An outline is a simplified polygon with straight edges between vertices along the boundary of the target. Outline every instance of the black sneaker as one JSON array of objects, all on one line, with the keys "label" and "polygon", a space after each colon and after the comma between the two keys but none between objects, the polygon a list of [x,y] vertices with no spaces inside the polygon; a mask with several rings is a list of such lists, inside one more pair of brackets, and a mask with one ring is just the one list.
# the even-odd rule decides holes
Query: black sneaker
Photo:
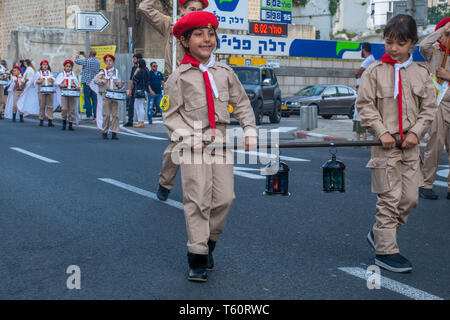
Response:
[{"label": "black sneaker", "polygon": [[367,240],[370,245],[373,249],[374,250],[375,250],[374,235],[372,230],[368,233],[367,238]]},{"label": "black sneaker", "polygon": [[449,201],[450,199],[450,190],[447,194],[447,197],[446,197]]},{"label": "black sneaker", "polygon": [[108,133],[102,133],[102,135],[103,139],[107,140],[108,138]]},{"label": "black sneaker", "polygon": [[133,123],[132,122],[128,122],[122,126],[127,127],[132,127],[133,125]]},{"label": "black sneaker", "polygon": [[419,193],[420,197],[425,199],[432,200],[436,200],[438,199],[438,195],[435,194],[433,190],[434,189],[419,188]]},{"label": "black sneaker", "polygon": [[118,136],[117,138],[117,134],[118,133],[112,132],[112,138],[110,139],[115,140],[119,140]]},{"label": "black sneaker", "polygon": [[158,199],[162,201],[166,201],[170,192],[171,191],[165,188],[160,185],[159,184],[158,192],[157,190],[157,195]]},{"label": "black sneaker", "polygon": [[398,254],[380,255],[376,255],[375,262],[376,265],[390,271],[400,273],[404,273],[411,272],[412,270],[412,264],[404,257],[397,253]]}]

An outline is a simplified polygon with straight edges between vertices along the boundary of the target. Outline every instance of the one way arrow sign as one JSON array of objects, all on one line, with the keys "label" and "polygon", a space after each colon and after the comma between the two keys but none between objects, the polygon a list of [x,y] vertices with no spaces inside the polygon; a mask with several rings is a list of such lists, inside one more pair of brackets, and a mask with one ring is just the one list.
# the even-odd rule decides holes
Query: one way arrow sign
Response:
[{"label": "one way arrow sign", "polygon": [[111,22],[100,12],[78,12],[76,15],[75,31],[97,32],[102,32]]}]

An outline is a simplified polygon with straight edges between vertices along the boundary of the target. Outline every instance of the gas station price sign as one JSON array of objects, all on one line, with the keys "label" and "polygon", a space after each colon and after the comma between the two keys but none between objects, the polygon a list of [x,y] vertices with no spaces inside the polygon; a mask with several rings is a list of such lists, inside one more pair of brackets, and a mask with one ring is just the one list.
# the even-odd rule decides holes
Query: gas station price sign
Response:
[{"label": "gas station price sign", "polygon": [[251,34],[265,36],[273,36],[286,37],[288,34],[288,29],[287,24],[265,23],[267,22],[251,22],[250,20],[249,25],[249,33]]}]

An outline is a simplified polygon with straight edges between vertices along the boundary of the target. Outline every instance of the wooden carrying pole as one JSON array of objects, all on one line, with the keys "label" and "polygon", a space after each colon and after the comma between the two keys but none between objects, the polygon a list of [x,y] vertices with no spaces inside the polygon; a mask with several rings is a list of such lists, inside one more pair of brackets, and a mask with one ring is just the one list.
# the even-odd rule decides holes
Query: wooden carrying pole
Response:
[{"label": "wooden carrying pole", "polygon": [[[256,149],[266,148],[264,149],[279,148],[301,148],[324,147],[347,147],[370,146],[382,146],[381,141],[344,141],[314,142],[302,142],[290,143],[268,144],[263,145],[258,143]],[[242,149],[245,147],[242,145],[218,145],[210,144],[207,148],[218,148],[222,147],[226,149]],[[401,147],[401,142],[397,141],[396,147],[399,148]]]},{"label": "wooden carrying pole", "polygon": [[[442,66],[440,67],[445,69],[449,52],[450,48],[450,37],[448,37],[447,40],[447,44],[446,49],[443,60],[441,65]],[[442,78],[439,78],[438,81],[439,84],[442,84],[443,80]]]}]

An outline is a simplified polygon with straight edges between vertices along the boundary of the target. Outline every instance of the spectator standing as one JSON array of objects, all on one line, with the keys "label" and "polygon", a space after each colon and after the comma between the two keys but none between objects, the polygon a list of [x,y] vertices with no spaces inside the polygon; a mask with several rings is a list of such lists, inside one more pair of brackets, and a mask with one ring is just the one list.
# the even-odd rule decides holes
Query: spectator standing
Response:
[{"label": "spectator standing", "polygon": [[134,95],[135,89],[133,85],[133,78],[137,68],[138,68],[138,64],[141,59],[142,59],[142,54],[138,53],[136,53],[133,57],[133,64],[134,64],[131,71],[129,82],[129,89],[127,93],[129,97],[127,100],[128,120],[128,122],[123,126],[126,127],[132,127],[133,125],[134,115],[135,93]]},{"label": "spectator standing", "polygon": [[162,98],[162,88],[164,85],[164,81],[163,74],[157,70],[157,62],[151,62],[150,67],[149,77],[150,83],[149,89],[150,89],[148,97],[148,106],[147,115],[149,124],[152,124],[153,108],[154,103],[156,103],[156,112],[157,114]]},{"label": "spectator standing", "polygon": [[134,125],[135,128],[144,128],[145,112],[145,96],[146,92],[150,91],[149,78],[149,73],[146,66],[145,60],[139,59],[138,66],[133,76],[134,100],[136,110],[136,114],[138,119],[137,125]]},{"label": "spectator standing", "polygon": [[360,67],[355,73],[355,78],[357,79],[357,83],[356,87],[359,88],[360,83],[362,75],[367,68],[373,63],[376,61],[374,57],[371,52],[371,44],[366,42],[362,44],[361,54],[364,59]]},{"label": "spectator standing", "polygon": [[[82,66],[82,75],[81,82],[83,86],[83,90],[85,105],[86,117],[90,119],[92,114],[94,120],[96,119],[97,103],[97,98],[96,94],[89,86],[94,77],[98,74],[100,66],[100,61],[96,57],[96,50],[91,49],[89,53],[89,57],[86,57],[85,53],[79,52],[76,58],[75,63]],[[84,57],[84,59],[80,59],[80,55]]]}]

